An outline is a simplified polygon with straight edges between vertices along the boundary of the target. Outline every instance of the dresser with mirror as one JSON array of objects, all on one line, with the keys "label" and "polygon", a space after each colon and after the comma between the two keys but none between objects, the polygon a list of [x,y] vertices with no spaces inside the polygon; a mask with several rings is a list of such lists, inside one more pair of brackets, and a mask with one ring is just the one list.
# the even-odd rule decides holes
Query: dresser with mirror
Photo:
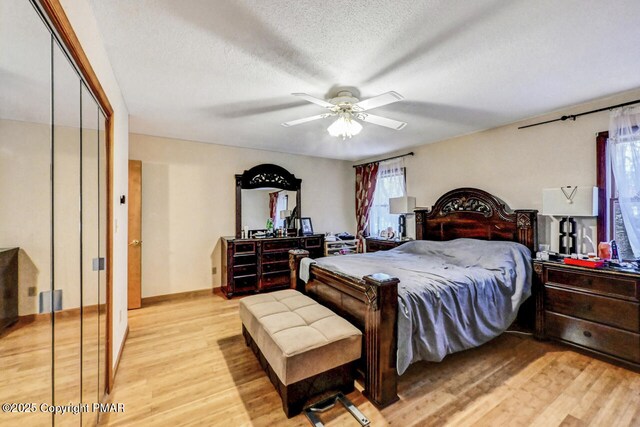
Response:
[{"label": "dresser with mirror", "polygon": [[303,235],[300,229],[301,207],[301,189],[302,181],[282,167],[271,164],[261,164],[235,176],[236,188],[236,219],[235,236],[222,237],[222,291],[228,297],[240,294],[271,291],[288,287],[290,282],[290,273],[288,251],[292,249],[304,249],[309,251],[312,258],[323,256],[324,238],[322,234]]}]

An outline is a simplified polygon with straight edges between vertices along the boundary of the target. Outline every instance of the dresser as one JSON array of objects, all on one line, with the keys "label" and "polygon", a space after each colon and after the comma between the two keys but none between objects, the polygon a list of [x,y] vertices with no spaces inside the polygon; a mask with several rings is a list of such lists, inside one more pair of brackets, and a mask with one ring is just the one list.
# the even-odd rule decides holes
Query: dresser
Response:
[{"label": "dresser", "polygon": [[229,298],[237,294],[242,294],[268,291],[290,287],[289,249],[303,249],[309,251],[311,258],[323,257],[324,248],[324,235],[313,235],[308,236],[255,239],[240,239],[229,237],[222,237],[222,292]]},{"label": "dresser", "polygon": [[392,249],[406,242],[407,241],[381,239],[373,237],[366,237],[366,252],[370,253],[379,251]]},{"label": "dresser", "polygon": [[596,269],[565,265],[559,262],[534,260],[537,317],[536,322],[536,332],[539,337],[557,340],[634,367],[640,367],[640,274],[632,271],[612,268]]},{"label": "dresser", "polygon": [[0,332],[7,327],[18,321],[18,258],[19,248],[4,249],[0,248]]}]

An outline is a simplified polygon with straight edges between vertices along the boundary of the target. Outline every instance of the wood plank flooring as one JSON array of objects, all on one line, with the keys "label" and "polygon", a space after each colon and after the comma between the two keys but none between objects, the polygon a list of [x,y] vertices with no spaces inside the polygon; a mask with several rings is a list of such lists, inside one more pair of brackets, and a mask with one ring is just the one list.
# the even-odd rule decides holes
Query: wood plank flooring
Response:
[{"label": "wood plank flooring", "polygon": [[[348,396],[372,421],[373,426],[395,425],[404,426],[640,426],[640,374],[583,355],[558,345],[539,342],[527,337],[505,334],[482,347],[449,356],[441,363],[420,363],[412,365],[399,381],[400,401],[379,412],[357,390]],[[238,315],[238,299],[228,301],[217,294],[168,302],[129,312],[130,335],[126,344],[110,402],[125,403],[125,412],[110,414],[102,419],[102,424],[115,426],[148,425],[158,426],[199,425],[310,426],[304,415],[287,420],[282,410],[279,397],[241,336],[241,325]],[[358,426],[346,411],[335,408],[321,416],[328,426]]]},{"label": "wood plank flooring", "polygon": [[[100,328],[100,345],[98,334],[98,315],[96,310],[89,310],[85,313],[81,352],[81,320],[79,310],[72,309],[65,312],[56,312],[55,325],[55,334],[52,334],[52,324],[50,315],[38,315],[31,321],[21,320],[15,325],[2,332],[0,336],[0,403],[35,403],[39,408],[41,404],[53,405],[64,405],[98,401],[98,380],[104,388],[105,373],[104,368],[104,328]],[[83,414],[63,413],[54,416],[50,413],[37,410],[33,412],[8,412],[0,411],[0,427],[9,426],[50,426],[53,418],[57,426],[95,425],[97,413],[89,412]],[[55,379],[55,394],[52,389],[53,375]],[[55,362],[55,371],[52,371],[52,357]],[[98,356],[103,366],[98,367]],[[81,371],[81,358],[85,361]],[[55,340],[55,352],[52,347]]]}]

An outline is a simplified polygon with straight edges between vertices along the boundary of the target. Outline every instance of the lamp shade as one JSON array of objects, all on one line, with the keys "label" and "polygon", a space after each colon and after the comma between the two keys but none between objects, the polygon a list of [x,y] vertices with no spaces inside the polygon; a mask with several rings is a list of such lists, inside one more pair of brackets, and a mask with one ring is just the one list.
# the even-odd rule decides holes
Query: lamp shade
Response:
[{"label": "lamp shade", "polygon": [[342,113],[340,117],[331,124],[327,129],[330,135],[336,137],[342,137],[342,139],[350,138],[356,135],[361,131],[363,127],[358,121],[353,118],[352,114],[348,113]]},{"label": "lamp shade", "polygon": [[285,219],[291,216],[291,210],[281,210],[280,213],[280,219]]},{"label": "lamp shade", "polygon": [[404,197],[389,198],[389,213],[394,214],[402,214],[413,213],[416,206],[416,198],[409,196],[402,196]]},{"label": "lamp shade", "polygon": [[588,187],[567,187],[543,189],[543,205],[542,214],[550,216],[589,217],[593,217],[598,216],[598,187]]}]

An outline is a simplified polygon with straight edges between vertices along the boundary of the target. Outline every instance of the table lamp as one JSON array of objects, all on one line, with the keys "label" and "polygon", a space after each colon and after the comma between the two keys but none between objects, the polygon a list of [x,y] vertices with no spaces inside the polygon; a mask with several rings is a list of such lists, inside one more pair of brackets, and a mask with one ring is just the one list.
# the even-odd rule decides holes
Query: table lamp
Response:
[{"label": "table lamp", "polygon": [[399,214],[399,220],[398,229],[401,239],[404,239],[406,236],[406,214],[412,214],[416,206],[416,198],[409,196],[402,196],[404,197],[389,198],[389,214]]},{"label": "table lamp", "polygon": [[555,216],[562,217],[559,223],[559,252],[565,255],[569,255],[573,253],[577,253],[576,236],[576,223],[574,217],[598,217],[598,187],[590,187],[564,186],[566,187],[543,189],[543,205],[542,214],[548,216]]},{"label": "table lamp", "polygon": [[290,210],[282,210],[279,212],[280,218],[280,219],[284,219],[284,227],[285,229],[289,228],[289,218],[291,215],[292,211]]}]

